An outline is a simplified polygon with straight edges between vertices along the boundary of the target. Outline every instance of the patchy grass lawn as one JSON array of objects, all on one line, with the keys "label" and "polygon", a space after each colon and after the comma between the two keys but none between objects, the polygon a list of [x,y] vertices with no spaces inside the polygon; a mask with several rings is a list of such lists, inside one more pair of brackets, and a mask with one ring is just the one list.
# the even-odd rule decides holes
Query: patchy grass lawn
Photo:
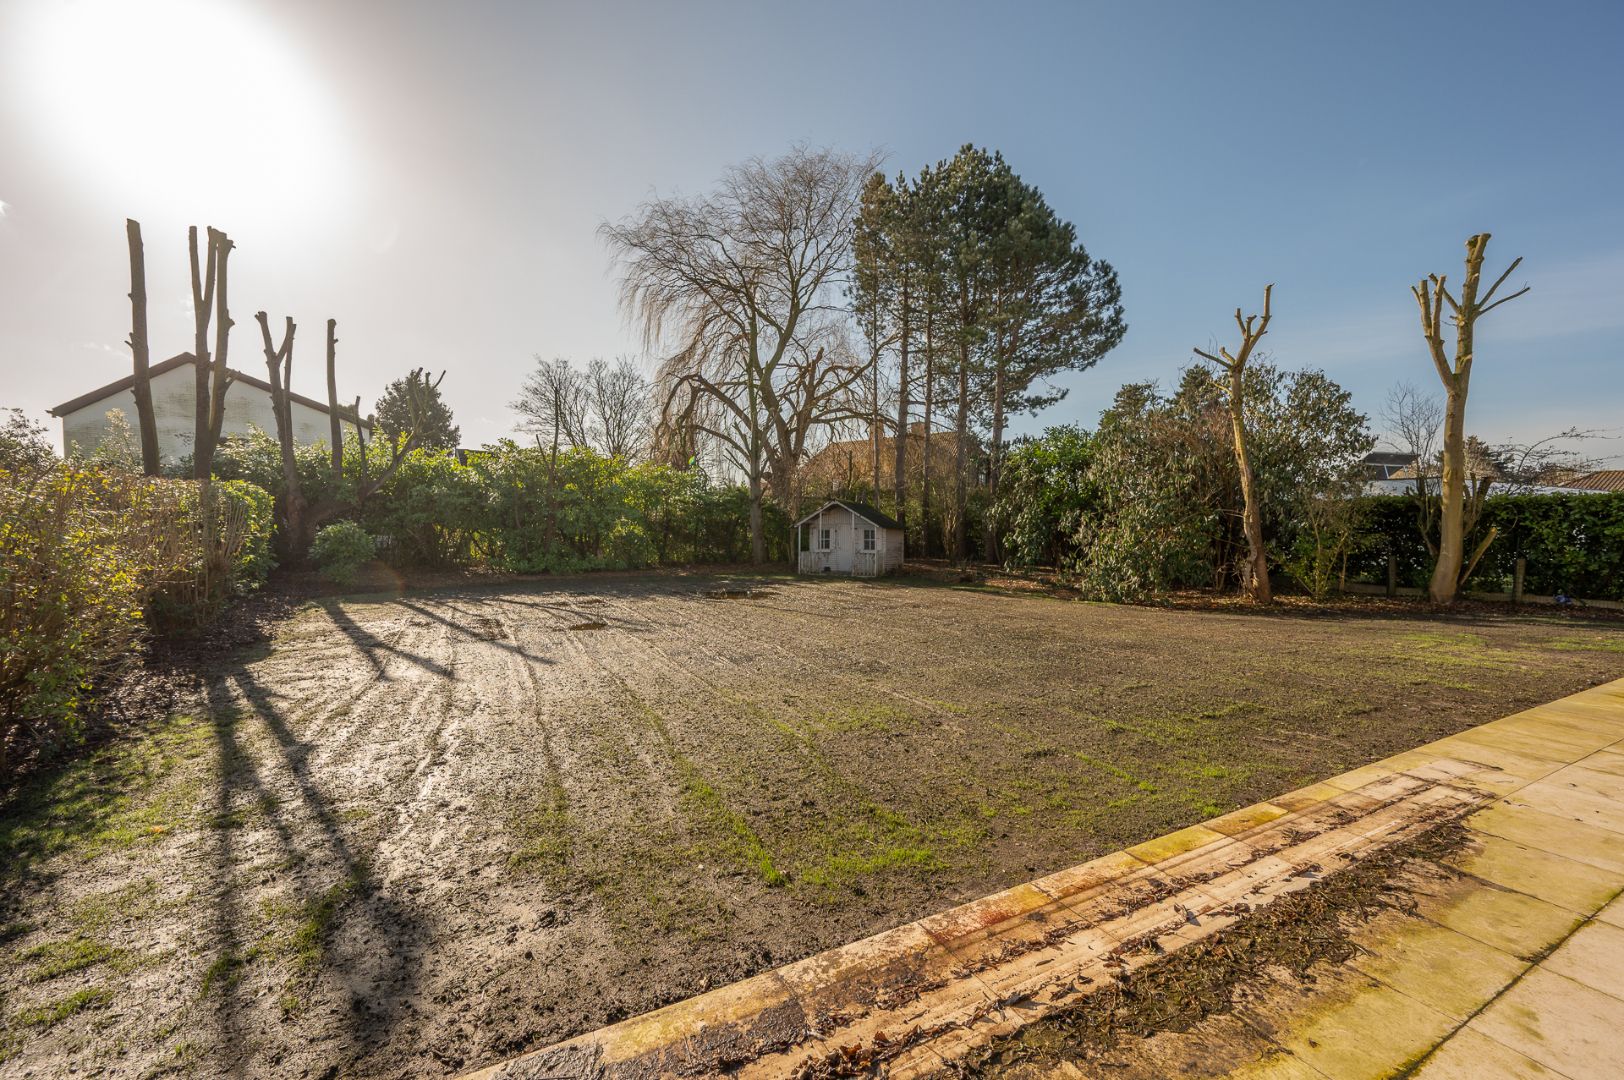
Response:
[{"label": "patchy grass lawn", "polygon": [[1189,824],[1624,672],[1621,626],[1552,612],[1484,612],[1441,618],[1379,606],[1264,614],[1121,607],[926,583],[767,579],[751,589],[719,589],[717,579],[649,576],[312,602],[282,626],[274,644],[210,674],[208,700],[30,787],[0,818],[0,1060],[8,1071],[117,1064],[122,1074],[440,1075],[545,1043]]}]

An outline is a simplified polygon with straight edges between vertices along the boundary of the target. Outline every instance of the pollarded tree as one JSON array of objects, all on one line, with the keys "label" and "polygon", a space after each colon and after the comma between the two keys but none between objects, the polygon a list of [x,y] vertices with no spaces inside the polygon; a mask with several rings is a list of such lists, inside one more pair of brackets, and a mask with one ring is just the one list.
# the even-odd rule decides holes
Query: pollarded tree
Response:
[{"label": "pollarded tree", "polygon": [[[325,494],[308,502],[303,486],[293,432],[291,376],[296,328],[293,318],[287,316],[280,345],[274,341],[266,311],[256,313],[262,336],[262,344],[268,371],[282,477],[281,516],[277,541],[284,555],[296,560],[306,556],[318,527],[333,519],[354,512],[391,479],[420,443],[419,429],[428,424],[428,395],[436,393],[444,376],[431,380],[418,368],[404,378],[409,424],[405,431],[386,440],[388,459],[376,474],[367,470],[366,427],[356,411],[347,416],[356,426],[358,459],[363,474],[345,479],[341,470],[341,457],[329,460]],[[329,319],[327,345],[329,408],[336,412],[336,322]]]},{"label": "pollarded tree", "polygon": [[[200,260],[196,226],[189,228],[189,249],[194,317],[195,403],[193,454],[194,478],[206,485],[212,476],[212,464],[221,436],[227,390],[233,380],[227,360],[230,328],[235,324],[228,312],[228,259],[235,245],[224,232],[211,227],[206,229],[206,258]],[[209,346],[211,317],[215,336],[212,353]]]},{"label": "pollarded tree", "polygon": [[1196,355],[1218,366],[1226,373],[1225,386],[1232,441],[1244,501],[1243,522],[1248,549],[1248,570],[1244,586],[1255,603],[1268,604],[1272,599],[1268,570],[1268,558],[1263,536],[1261,499],[1257,489],[1256,477],[1249,454],[1247,436],[1246,365],[1257,343],[1266,334],[1271,317],[1272,284],[1265,287],[1262,315],[1243,316],[1239,307],[1234,316],[1242,340],[1234,353],[1222,347],[1217,355],[1198,349],[1193,350]]},{"label": "pollarded tree", "polygon": [[[1464,548],[1468,465],[1466,450],[1465,413],[1474,358],[1476,322],[1483,314],[1529,291],[1528,285],[1496,301],[1493,296],[1522,260],[1517,257],[1480,298],[1481,268],[1491,234],[1478,233],[1466,241],[1465,278],[1458,301],[1447,289],[1445,276],[1432,274],[1411,289],[1420,309],[1422,331],[1431,358],[1446,393],[1443,423],[1440,498],[1439,544],[1429,594],[1434,603],[1452,604],[1462,582],[1495,536],[1492,529],[1468,562]],[[1455,345],[1451,359],[1443,337],[1444,308],[1447,303],[1455,329]]]},{"label": "pollarded tree", "polygon": [[132,395],[136,407],[143,471],[146,476],[159,476],[161,462],[149,373],[150,367],[143,241],[139,222],[127,218],[127,239],[129,251],[131,284],[132,329],[128,344],[132,351],[133,365]]}]

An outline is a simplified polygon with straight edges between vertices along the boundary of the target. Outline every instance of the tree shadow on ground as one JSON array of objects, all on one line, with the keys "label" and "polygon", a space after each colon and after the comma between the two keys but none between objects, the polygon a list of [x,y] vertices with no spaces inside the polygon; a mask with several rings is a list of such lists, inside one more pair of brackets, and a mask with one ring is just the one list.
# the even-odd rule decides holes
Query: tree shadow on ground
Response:
[{"label": "tree shadow on ground", "polygon": [[387,681],[389,677],[386,671],[384,661],[379,658],[380,652],[400,658],[441,678],[454,681],[456,676],[452,670],[436,661],[401,648],[374,635],[357,624],[337,601],[327,600],[319,604],[334,624],[366,658],[373,669],[375,677]]},{"label": "tree shadow on ground", "polygon": [[[240,993],[248,966],[263,958],[291,971],[280,1003],[285,1019],[311,1007],[306,994],[332,995],[339,1000],[338,1038],[321,1040],[344,1059],[328,1065],[341,1072],[389,1040],[391,1029],[403,1019],[419,973],[415,946],[423,940],[422,921],[414,907],[373,880],[367,855],[357,850],[310,767],[313,747],[296,737],[274,699],[246,667],[235,667],[208,682],[207,696],[215,740],[217,766],[211,859],[214,880],[206,947],[213,955],[201,992],[212,1002],[217,1041],[213,1049],[218,1064],[235,1076],[251,1073],[249,1028],[264,1022],[251,1011],[265,1005]],[[274,899],[261,894],[268,854],[271,874],[292,881],[286,895]],[[265,851],[242,826],[263,819],[273,851]],[[335,942],[341,923],[347,939],[366,943],[365,955],[350,955]],[[288,931],[259,924],[272,911],[295,924]],[[256,735],[269,735],[268,748]]]}]

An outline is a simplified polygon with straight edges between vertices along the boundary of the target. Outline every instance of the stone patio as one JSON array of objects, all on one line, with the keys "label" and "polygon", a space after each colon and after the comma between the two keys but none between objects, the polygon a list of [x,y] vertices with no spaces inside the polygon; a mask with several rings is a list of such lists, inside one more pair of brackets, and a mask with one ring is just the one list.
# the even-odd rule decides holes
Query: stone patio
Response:
[{"label": "stone patio", "polygon": [[1249,989],[1232,1013],[1212,1017],[1191,1031],[1137,1040],[1098,1065],[1063,1065],[1047,1075],[1135,1080],[1175,1076],[1350,1080],[1397,1076],[1428,1078],[1566,1077],[1572,1080],[1624,1076],[1624,816],[1624,679],[1476,728],[1277,798],[469,1075],[483,1080],[716,1075],[786,1078],[819,1060],[894,1077],[928,1076],[988,1040],[1041,1018],[1114,978],[1215,932],[1281,895],[1306,887],[1327,872],[1446,820],[1463,819],[1473,839],[1453,860],[1460,876],[1420,899],[1415,915],[1380,917],[1358,932],[1359,955],[1307,986],[1282,982]]}]

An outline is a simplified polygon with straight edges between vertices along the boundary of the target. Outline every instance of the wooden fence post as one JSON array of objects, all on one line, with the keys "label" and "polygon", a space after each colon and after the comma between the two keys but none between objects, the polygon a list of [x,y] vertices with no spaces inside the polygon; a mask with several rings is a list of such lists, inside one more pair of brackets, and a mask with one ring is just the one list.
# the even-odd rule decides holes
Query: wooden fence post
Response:
[{"label": "wooden fence post", "polygon": [[1519,557],[1515,563],[1511,599],[1512,604],[1521,603],[1523,599],[1525,577],[1527,561],[1525,557]]},{"label": "wooden fence post", "polygon": [[1395,553],[1389,551],[1387,558],[1386,595],[1390,598],[1397,597],[1397,562]]}]

